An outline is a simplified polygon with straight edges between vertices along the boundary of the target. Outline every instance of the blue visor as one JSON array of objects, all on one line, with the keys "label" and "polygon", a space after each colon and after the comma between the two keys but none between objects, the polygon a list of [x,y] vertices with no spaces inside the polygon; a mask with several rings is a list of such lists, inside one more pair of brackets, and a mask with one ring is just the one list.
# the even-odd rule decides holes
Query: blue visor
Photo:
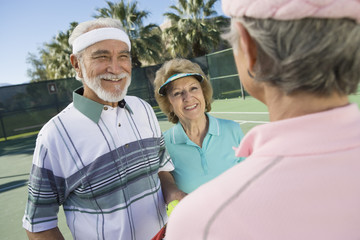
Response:
[{"label": "blue visor", "polygon": [[189,77],[187,76],[192,76],[196,78],[199,82],[202,82],[204,78],[201,74],[197,73],[177,73],[168,78],[165,83],[161,85],[158,91],[159,94],[163,96],[167,95],[166,94],[166,85],[167,85],[171,82],[180,78]]}]

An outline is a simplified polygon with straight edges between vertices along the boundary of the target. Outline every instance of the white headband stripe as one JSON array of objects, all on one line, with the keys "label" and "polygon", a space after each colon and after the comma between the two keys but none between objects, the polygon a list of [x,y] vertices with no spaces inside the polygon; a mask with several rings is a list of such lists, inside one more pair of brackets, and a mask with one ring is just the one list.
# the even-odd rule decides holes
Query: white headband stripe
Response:
[{"label": "white headband stripe", "polygon": [[120,29],[116,28],[98,28],[93,30],[92,30],[81,35],[74,40],[73,45],[73,53],[75,54],[88,47],[100,41],[112,39],[113,40],[119,40],[124,42],[128,45],[129,49],[130,52],[131,48],[131,45],[130,40],[128,36],[125,32]]}]

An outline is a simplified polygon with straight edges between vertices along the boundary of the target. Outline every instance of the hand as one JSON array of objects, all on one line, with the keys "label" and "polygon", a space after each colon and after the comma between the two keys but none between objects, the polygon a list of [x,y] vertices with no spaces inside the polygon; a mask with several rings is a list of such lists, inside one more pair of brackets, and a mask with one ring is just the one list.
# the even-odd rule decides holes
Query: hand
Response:
[{"label": "hand", "polygon": [[184,198],[187,194],[179,189],[176,184],[174,179],[171,173],[162,171],[158,173],[161,182],[162,192],[163,190],[164,200],[166,204],[167,204],[173,201],[174,200],[179,200],[179,201]]}]

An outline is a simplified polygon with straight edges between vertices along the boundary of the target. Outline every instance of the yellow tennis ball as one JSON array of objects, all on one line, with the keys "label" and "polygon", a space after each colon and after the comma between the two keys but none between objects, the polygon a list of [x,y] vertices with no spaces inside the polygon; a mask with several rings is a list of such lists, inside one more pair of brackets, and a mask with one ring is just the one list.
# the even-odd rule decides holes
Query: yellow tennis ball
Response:
[{"label": "yellow tennis ball", "polygon": [[171,201],[167,206],[167,210],[166,208],[167,214],[169,217],[175,207],[179,202],[178,200],[175,200]]}]

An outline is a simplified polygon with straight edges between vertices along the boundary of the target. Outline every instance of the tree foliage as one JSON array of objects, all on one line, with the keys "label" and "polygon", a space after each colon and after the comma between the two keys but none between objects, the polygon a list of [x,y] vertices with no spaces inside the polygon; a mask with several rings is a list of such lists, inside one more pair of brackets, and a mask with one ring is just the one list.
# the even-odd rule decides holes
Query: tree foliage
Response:
[{"label": "tree foliage", "polygon": [[164,14],[170,21],[170,26],[164,30],[164,39],[167,39],[166,45],[167,45],[172,57],[180,56],[183,57],[190,58],[202,56],[216,49],[220,43],[221,37],[220,29],[226,25],[228,21],[223,16],[217,16],[216,12],[213,8],[217,0],[178,0],[178,5],[171,5],[170,8],[175,12],[168,12]]},{"label": "tree foliage", "polygon": [[27,75],[31,80],[31,82],[37,82],[47,80],[48,78],[46,71],[46,67],[41,58],[39,58],[33,53],[28,53],[28,55],[26,61],[27,63],[31,65],[31,68],[27,69]]},{"label": "tree foliage", "polygon": [[43,60],[46,65],[47,72],[50,79],[70,78],[75,76],[75,71],[72,66],[70,60],[70,56],[72,52],[72,49],[68,42],[68,40],[73,30],[79,23],[73,22],[70,25],[70,29],[65,32],[61,32],[55,37],[51,43],[45,44],[45,48],[42,52],[42,56]]},{"label": "tree foliage", "polygon": [[31,68],[27,70],[27,75],[31,78],[31,82],[35,82],[55,79],[70,78],[75,76],[75,71],[72,66],[70,60],[70,54],[72,53],[72,49],[69,44],[68,41],[71,33],[78,23],[72,22],[70,25],[70,29],[65,32],[59,32],[58,35],[53,38],[50,43],[45,43],[43,47],[39,49],[39,57],[32,53],[29,53],[27,59],[27,63],[31,64]]},{"label": "tree foliage", "polygon": [[[94,18],[107,17],[118,19],[122,22],[125,31],[130,37],[132,44],[131,54],[133,67],[139,67],[145,64],[158,64],[163,62],[165,58],[172,57],[181,57],[190,58],[202,56],[214,50],[218,47],[220,40],[220,29],[229,22],[224,17],[218,16],[216,12],[213,8],[217,0],[178,0],[178,4],[169,7],[175,12],[168,12],[164,14],[170,21],[170,27],[165,29],[163,33],[157,24],[152,24],[144,25],[144,20],[151,14],[147,11],[138,10],[138,1],[129,1],[121,0],[116,3],[106,1],[108,7],[96,9],[97,13]],[[60,32],[52,39],[50,43],[46,43],[39,49],[38,56],[32,53],[28,53],[27,62],[31,67],[26,72],[33,82],[55,79],[75,77],[75,71],[71,65],[70,60],[70,56],[72,50],[68,42],[70,35],[78,23],[72,22],[69,29],[64,32]]]},{"label": "tree foliage", "polygon": [[137,6],[138,2],[136,1],[132,2],[128,1],[126,4],[124,0],[122,0],[117,3],[113,3],[107,0],[107,8],[97,8],[98,14],[94,16],[95,18],[108,17],[118,19],[122,22],[125,31],[130,37],[132,45],[131,55],[132,57],[132,63],[133,67],[140,67],[144,62],[151,63],[160,63],[161,61],[162,46],[161,31],[157,24],[149,24],[144,26],[143,22],[148,17],[150,13],[146,11],[140,11]]}]

